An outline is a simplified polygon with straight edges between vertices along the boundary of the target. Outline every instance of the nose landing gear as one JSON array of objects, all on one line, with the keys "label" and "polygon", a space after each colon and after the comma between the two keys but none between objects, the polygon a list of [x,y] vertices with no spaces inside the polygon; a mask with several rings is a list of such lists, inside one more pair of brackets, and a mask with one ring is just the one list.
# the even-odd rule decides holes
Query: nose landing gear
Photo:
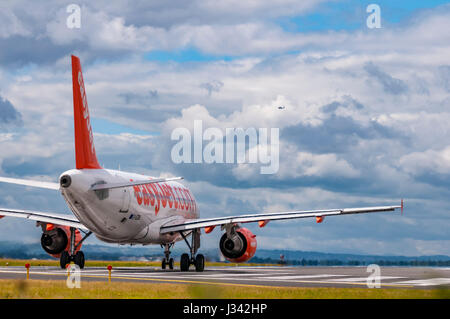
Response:
[{"label": "nose landing gear", "polygon": [[172,244],[165,244],[164,247],[165,248],[164,252],[165,256],[162,261],[162,269],[166,269],[166,265],[167,266],[172,270],[174,269],[174,259],[170,257],[170,249],[173,247],[174,243],[170,243]]}]

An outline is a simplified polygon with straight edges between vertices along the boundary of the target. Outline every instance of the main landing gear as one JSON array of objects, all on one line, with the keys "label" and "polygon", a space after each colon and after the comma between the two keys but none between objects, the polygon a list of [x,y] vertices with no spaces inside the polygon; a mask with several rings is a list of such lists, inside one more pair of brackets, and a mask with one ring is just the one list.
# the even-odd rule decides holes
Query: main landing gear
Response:
[{"label": "main landing gear", "polygon": [[60,268],[65,269],[68,264],[73,261],[80,269],[84,269],[85,261],[84,253],[81,251],[75,252],[84,240],[92,234],[92,232],[85,233],[85,235],[75,246],[75,228],[71,226],[70,230],[71,234],[70,235],[70,244],[69,251],[64,250],[61,254],[60,259]]},{"label": "main landing gear", "polygon": [[180,271],[188,271],[191,264],[195,265],[195,270],[198,272],[204,272],[205,259],[202,254],[195,255],[198,250],[200,246],[200,230],[196,229],[192,231],[192,239],[190,245],[185,235],[180,230],[180,233],[190,250],[190,255],[185,253],[181,255],[180,264]]},{"label": "main landing gear", "polygon": [[[195,255],[197,251],[200,246],[200,230],[193,230],[191,244],[187,239],[184,233],[180,230],[180,234],[186,243],[190,250],[190,255],[186,253],[181,255],[180,264],[180,269],[182,272],[189,271],[190,265],[194,265],[197,272],[201,272],[204,271],[205,259],[202,254]],[[165,248],[164,252],[165,256],[162,261],[162,269],[166,269],[167,265],[172,271],[174,268],[174,259],[170,257],[170,249],[174,246],[174,242],[169,244],[163,244],[160,246]]]}]

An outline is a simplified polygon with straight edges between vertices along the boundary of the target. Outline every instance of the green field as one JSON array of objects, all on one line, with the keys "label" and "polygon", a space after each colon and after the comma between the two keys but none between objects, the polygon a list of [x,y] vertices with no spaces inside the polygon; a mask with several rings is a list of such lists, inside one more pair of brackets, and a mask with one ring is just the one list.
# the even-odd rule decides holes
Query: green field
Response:
[{"label": "green field", "polygon": [[382,299],[417,298],[424,299],[437,298],[441,299],[450,297],[448,290],[402,289],[377,289],[355,288],[296,288],[274,287],[253,287],[223,286],[213,284],[199,285],[155,283],[105,282],[82,282],[80,289],[75,288],[71,289],[66,286],[65,280],[50,281],[38,280],[0,280],[0,299],[14,299],[18,298],[35,299],[105,299],[152,299],[156,298],[173,299],[200,299],[204,298],[223,299],[233,298],[240,299],[317,299]]}]

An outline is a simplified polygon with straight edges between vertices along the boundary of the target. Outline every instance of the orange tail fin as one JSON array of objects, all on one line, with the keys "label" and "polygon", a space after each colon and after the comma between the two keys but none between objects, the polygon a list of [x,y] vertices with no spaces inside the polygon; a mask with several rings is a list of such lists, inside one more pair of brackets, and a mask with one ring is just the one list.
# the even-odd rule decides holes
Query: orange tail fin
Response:
[{"label": "orange tail fin", "polygon": [[78,169],[100,169],[101,167],[98,162],[94,146],[93,135],[90,119],[84,83],[82,73],[80,61],[78,57],[72,55],[72,70],[73,92],[74,119],[75,137],[75,145],[76,167]]}]

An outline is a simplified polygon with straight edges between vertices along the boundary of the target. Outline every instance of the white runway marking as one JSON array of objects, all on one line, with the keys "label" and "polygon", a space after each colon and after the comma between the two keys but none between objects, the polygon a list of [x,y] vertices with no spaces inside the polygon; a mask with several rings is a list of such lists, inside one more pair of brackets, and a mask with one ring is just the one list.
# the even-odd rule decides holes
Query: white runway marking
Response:
[{"label": "white runway marking", "polygon": [[[369,278],[370,277],[352,277],[348,278],[330,279],[327,281],[338,282],[364,282],[368,280]],[[406,278],[404,277],[384,276],[374,276],[376,277],[371,277],[370,279],[371,281],[376,280],[388,280]]]},{"label": "white runway marking", "polygon": [[[132,274],[116,273],[112,272],[114,277],[125,277],[147,278],[170,279],[193,279],[191,280],[200,279],[222,280],[231,281],[243,281],[268,282],[272,281],[283,282],[287,282],[291,281],[295,279],[318,278],[331,277],[342,276],[346,275],[321,275],[299,276],[282,276],[286,278],[285,280],[272,279],[269,277],[263,277],[264,274],[259,274],[259,276],[253,276],[246,278],[242,278],[235,273],[233,277],[232,274],[188,274],[190,273],[180,274],[179,272],[167,273],[153,274],[155,273],[145,274]],[[249,276],[249,274],[238,274],[241,275],[245,275]],[[321,281],[317,281],[318,283]]]},{"label": "white runway marking", "polygon": [[396,284],[405,284],[417,286],[429,286],[446,285],[450,285],[450,278],[433,278],[431,279],[413,280],[400,282],[396,282]]},{"label": "white runway marking", "polygon": [[348,275],[341,275],[335,274],[337,275],[329,274],[321,274],[317,275],[300,275],[280,276],[275,276],[263,277],[259,278],[262,279],[267,280],[265,279],[274,280],[281,280],[285,281],[286,280],[303,279],[318,278],[335,277],[350,276]]},{"label": "white runway marking", "polygon": [[[268,268],[262,267],[253,267],[248,266],[250,267],[227,267],[226,271],[239,271],[254,270],[268,272],[273,272],[291,270],[295,270],[294,268],[286,267],[280,268],[282,267],[266,267]],[[214,267],[208,267],[208,270],[213,271],[224,271],[224,270],[224,268]]]},{"label": "white runway marking", "polygon": [[[217,274],[207,274],[203,273],[205,274],[193,274],[190,276],[195,277],[199,277],[197,276],[206,277],[242,277],[240,276],[246,277],[250,276],[252,277],[263,276],[266,274],[262,273],[239,273]],[[291,274],[286,272],[284,273],[280,273],[280,275]]]}]

